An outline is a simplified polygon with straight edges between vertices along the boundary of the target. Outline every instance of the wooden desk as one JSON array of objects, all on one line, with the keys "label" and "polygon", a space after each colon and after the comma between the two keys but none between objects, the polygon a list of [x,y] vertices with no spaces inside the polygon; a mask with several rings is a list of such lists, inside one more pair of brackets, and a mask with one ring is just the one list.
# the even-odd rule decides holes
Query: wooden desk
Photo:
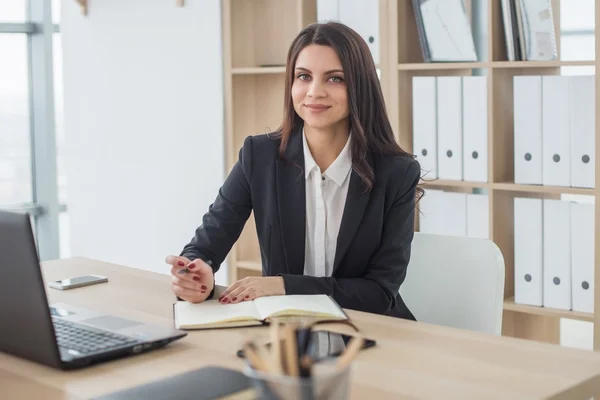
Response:
[{"label": "wooden desk", "polygon": [[[360,354],[354,364],[351,392],[352,399],[424,399],[428,398],[473,399],[583,399],[600,392],[600,354],[589,351],[564,348],[558,346],[504,337],[499,337],[353,311],[347,311],[365,335],[378,340],[378,346]],[[265,327],[224,330],[192,331],[187,337],[160,350],[75,371],[63,372],[0,353],[0,397],[8,399],[84,399],[209,365],[219,365],[240,369],[244,366],[235,354],[246,335],[263,335],[267,333]],[[108,276],[110,283],[65,291],[46,289],[51,301],[72,303],[122,316],[172,326],[172,304],[174,297],[170,292],[168,276],[80,258],[43,263],[45,281],[85,274],[100,274]]]}]

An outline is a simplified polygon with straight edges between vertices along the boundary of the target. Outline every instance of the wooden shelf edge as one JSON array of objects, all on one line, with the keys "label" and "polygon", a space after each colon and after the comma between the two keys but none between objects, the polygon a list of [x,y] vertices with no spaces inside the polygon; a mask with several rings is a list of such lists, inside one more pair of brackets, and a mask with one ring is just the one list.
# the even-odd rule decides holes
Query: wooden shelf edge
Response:
[{"label": "wooden shelf edge", "polygon": [[432,63],[402,63],[398,65],[398,70],[403,71],[438,70],[451,70],[472,69],[495,68],[500,69],[523,68],[551,68],[573,66],[595,66],[595,60],[567,61],[555,60],[557,61],[505,61],[483,62],[466,62]]},{"label": "wooden shelf edge", "polygon": [[507,191],[533,193],[562,194],[595,195],[595,188],[566,187],[554,186],[534,185],[518,184],[510,182],[498,182],[494,183],[451,180],[436,179],[431,181],[423,180],[420,183],[421,186],[435,188],[433,187],[448,188],[474,188],[491,189],[501,191]]},{"label": "wooden shelf edge", "polygon": [[511,68],[534,68],[555,67],[578,66],[595,66],[595,61],[591,60],[571,61],[566,61],[557,60],[553,61],[500,61],[492,62],[491,65],[492,68],[500,68],[504,69]]},{"label": "wooden shelf edge", "polygon": [[453,62],[451,63],[402,63],[398,65],[398,69],[402,71],[421,70],[448,70],[467,69],[488,68],[490,63],[480,62]]},{"label": "wooden shelf edge", "polygon": [[252,261],[239,261],[237,262],[236,263],[236,267],[239,268],[248,269],[246,270],[261,271],[262,273],[262,265],[260,262]]},{"label": "wooden shelf edge", "polygon": [[518,184],[510,182],[505,182],[503,183],[494,183],[491,185],[494,190],[536,193],[565,194],[595,195],[595,189],[591,188],[567,187],[537,185]]},{"label": "wooden shelf edge", "polygon": [[489,188],[490,184],[486,182],[457,181],[449,180],[442,180],[441,179],[437,180],[430,181],[422,180],[419,184],[424,187],[436,187],[459,188]]},{"label": "wooden shelf edge", "polygon": [[285,73],[285,66],[277,67],[237,67],[231,69],[233,75],[247,75],[268,74],[276,74]]},{"label": "wooden shelf edge", "polygon": [[504,300],[504,310],[528,314],[544,316],[557,317],[585,321],[590,322],[594,322],[594,314],[574,311],[570,311],[543,307],[533,306],[518,304],[514,302],[514,297],[512,297]]}]

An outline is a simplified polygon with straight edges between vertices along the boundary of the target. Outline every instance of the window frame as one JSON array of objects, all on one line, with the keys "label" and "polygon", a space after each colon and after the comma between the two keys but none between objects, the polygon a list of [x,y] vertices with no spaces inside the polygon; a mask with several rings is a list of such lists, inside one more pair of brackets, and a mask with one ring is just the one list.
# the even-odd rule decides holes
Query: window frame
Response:
[{"label": "window frame", "polygon": [[28,70],[30,125],[30,146],[32,169],[32,202],[0,206],[3,209],[30,214],[34,222],[38,254],[41,261],[60,258],[59,213],[66,211],[66,205],[59,205],[56,146],[54,90],[53,49],[53,34],[60,31],[60,25],[52,22],[52,2],[44,0],[27,0],[27,22],[0,22],[0,34],[23,33],[27,35]]}]

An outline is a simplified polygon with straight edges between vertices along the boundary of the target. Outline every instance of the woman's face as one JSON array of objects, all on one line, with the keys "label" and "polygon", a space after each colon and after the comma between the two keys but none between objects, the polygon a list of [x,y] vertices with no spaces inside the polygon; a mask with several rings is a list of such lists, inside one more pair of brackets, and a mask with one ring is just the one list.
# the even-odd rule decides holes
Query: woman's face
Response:
[{"label": "woman's face", "polygon": [[304,48],[299,54],[296,62],[291,93],[295,111],[304,120],[305,124],[311,127],[320,129],[332,127],[346,119],[349,114],[347,90],[341,63],[332,47],[312,44]]}]

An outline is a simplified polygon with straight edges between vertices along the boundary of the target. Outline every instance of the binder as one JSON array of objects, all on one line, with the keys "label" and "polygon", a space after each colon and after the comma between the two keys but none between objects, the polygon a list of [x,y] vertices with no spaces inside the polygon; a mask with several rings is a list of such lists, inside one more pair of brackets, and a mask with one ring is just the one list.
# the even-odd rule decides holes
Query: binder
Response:
[{"label": "binder", "polygon": [[595,182],[595,76],[585,76],[571,76],[567,78],[570,79],[570,127],[571,149],[571,186],[577,187],[594,188]]},{"label": "binder", "polygon": [[462,78],[463,114],[463,168],[465,181],[488,182],[488,164],[487,149],[488,143],[487,94],[487,76],[467,76]]},{"label": "binder", "polygon": [[441,234],[442,230],[442,220],[444,216],[443,203],[443,198],[444,192],[440,190],[429,189],[421,199],[418,204],[419,212],[419,232],[433,234]]},{"label": "binder", "polygon": [[424,174],[424,179],[434,179],[438,177],[437,160],[437,124],[436,81],[435,77],[413,77],[412,85],[413,111],[413,147],[416,157],[420,164]]},{"label": "binder", "polygon": [[572,307],[573,311],[594,313],[594,253],[595,249],[594,242],[594,204],[575,203],[571,204],[571,261],[572,283]]},{"label": "binder", "polygon": [[522,184],[542,184],[542,76],[515,76],[513,80],[514,112],[514,173],[515,183]]},{"label": "binder", "polygon": [[370,0],[338,0],[339,20],[353,29],[366,41],[371,51],[375,64],[379,64],[380,60],[379,51],[380,46],[379,33],[379,2]]},{"label": "binder", "polygon": [[570,134],[569,97],[569,77],[561,76],[542,76],[542,91],[543,95],[542,106],[543,135],[542,144],[543,149],[542,180],[543,185],[552,186],[570,186],[571,180]]},{"label": "binder", "polygon": [[427,190],[426,194],[418,203],[422,205],[418,208],[421,211],[419,223],[419,231],[425,233],[458,236],[467,236],[467,216],[466,193],[445,192],[440,190]]},{"label": "binder", "polygon": [[442,197],[441,197],[443,213],[441,234],[456,236],[467,236],[467,216],[466,193],[444,192]]},{"label": "binder", "polygon": [[489,238],[489,199],[487,194],[467,194],[466,196],[467,236],[479,238]]},{"label": "binder", "polygon": [[437,84],[437,104],[438,158],[438,176],[440,179],[455,180],[463,180],[463,175],[462,164],[463,160],[462,149],[462,81],[460,76],[441,76],[436,78]]},{"label": "binder", "polygon": [[543,298],[543,305],[547,307],[568,310],[572,309],[571,284],[571,255],[570,213],[571,207],[569,202],[551,199],[543,199],[543,273],[544,277]]},{"label": "binder", "polygon": [[528,305],[543,306],[543,281],[544,277],[543,264],[543,206],[542,199],[530,198],[514,198],[514,271],[515,303]]}]

